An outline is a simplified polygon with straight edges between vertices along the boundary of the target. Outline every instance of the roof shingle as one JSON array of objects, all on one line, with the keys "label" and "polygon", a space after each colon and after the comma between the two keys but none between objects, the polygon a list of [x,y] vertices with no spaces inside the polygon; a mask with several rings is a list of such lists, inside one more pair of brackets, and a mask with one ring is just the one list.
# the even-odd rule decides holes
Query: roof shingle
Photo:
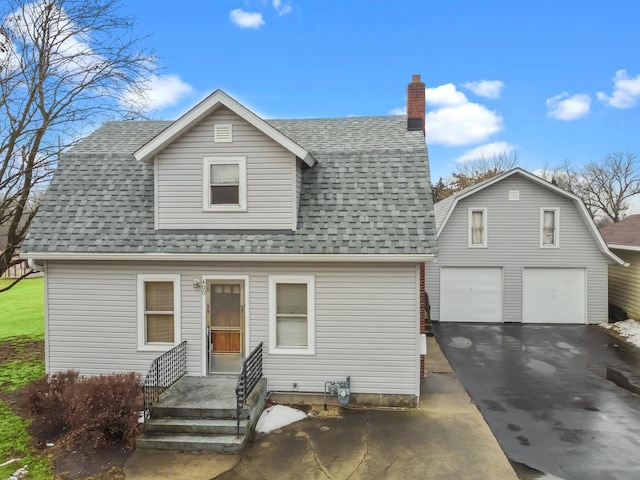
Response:
[{"label": "roof shingle", "polygon": [[132,153],[168,126],[171,122],[108,122],[61,157],[57,171],[22,248],[23,254],[32,252],[126,253],[341,254],[436,254],[436,244],[427,151],[422,132],[407,132],[403,116],[296,120],[267,120],[271,125],[314,155],[319,162],[304,171],[297,230],[289,233],[155,231],[153,208],[153,167],[135,160]]}]

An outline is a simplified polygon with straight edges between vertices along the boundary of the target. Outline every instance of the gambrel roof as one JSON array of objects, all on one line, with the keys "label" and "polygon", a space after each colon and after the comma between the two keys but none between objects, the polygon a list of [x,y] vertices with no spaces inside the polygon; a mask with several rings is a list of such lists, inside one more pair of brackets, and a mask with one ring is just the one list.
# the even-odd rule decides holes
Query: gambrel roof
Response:
[{"label": "gambrel roof", "polygon": [[434,216],[437,234],[438,237],[443,230],[449,218],[459,201],[487,188],[513,175],[518,175],[569,199],[573,202],[590,232],[593,239],[602,253],[617,263],[622,265],[626,263],[610,251],[587,210],[582,200],[577,196],[521,168],[517,167],[506,172],[466,188],[434,204]]},{"label": "gambrel roof", "polygon": [[191,254],[200,257],[238,259],[264,257],[279,260],[302,255],[312,260],[316,257],[337,256],[377,259],[406,257],[428,259],[436,254],[435,227],[432,204],[427,150],[423,132],[407,131],[405,117],[399,116],[260,121],[260,128],[311,166],[303,170],[297,230],[277,232],[231,231],[180,231],[154,231],[154,199],[153,166],[146,162],[180,130],[177,122],[147,121],[108,122],[60,157],[58,169],[23,245],[22,256],[34,258],[124,258],[152,256],[169,259]]}]

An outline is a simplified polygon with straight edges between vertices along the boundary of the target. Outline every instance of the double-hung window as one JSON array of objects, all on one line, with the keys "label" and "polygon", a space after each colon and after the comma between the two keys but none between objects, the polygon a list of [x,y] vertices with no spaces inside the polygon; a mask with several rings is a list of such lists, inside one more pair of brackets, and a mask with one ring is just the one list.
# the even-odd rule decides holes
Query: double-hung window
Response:
[{"label": "double-hung window", "polygon": [[483,248],[487,247],[487,212],[486,208],[470,208],[468,212],[468,246],[471,248]]},{"label": "double-hung window", "polygon": [[313,276],[270,276],[269,281],[270,307],[269,329],[270,339],[270,353],[299,354],[315,354],[315,284]]},{"label": "double-hung window", "polygon": [[553,248],[559,246],[559,230],[558,226],[559,218],[559,209],[555,208],[541,208],[540,229],[540,247],[545,248]]},{"label": "double-hung window", "polygon": [[143,350],[164,350],[177,344],[180,340],[180,293],[179,289],[180,275],[141,275],[137,276],[138,327],[138,349]]},{"label": "double-hung window", "polygon": [[208,157],[204,159],[203,184],[203,209],[206,211],[242,211],[246,210],[246,157]]}]

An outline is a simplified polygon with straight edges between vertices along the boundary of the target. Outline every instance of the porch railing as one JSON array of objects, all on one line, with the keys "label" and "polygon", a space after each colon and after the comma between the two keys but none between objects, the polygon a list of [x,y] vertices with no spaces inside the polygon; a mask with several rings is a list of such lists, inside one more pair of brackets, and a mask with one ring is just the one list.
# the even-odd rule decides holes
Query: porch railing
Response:
[{"label": "porch railing", "polygon": [[160,395],[178,380],[187,373],[186,356],[186,341],[183,342],[158,357],[152,362],[147,374],[144,379],[143,388],[144,410],[144,418],[145,422],[149,417],[152,406],[156,403]]},{"label": "porch railing", "polygon": [[246,359],[243,361],[236,388],[237,410],[236,415],[237,423],[236,434],[240,435],[240,416],[245,402],[247,398],[262,377],[262,356],[263,344],[261,341]]}]

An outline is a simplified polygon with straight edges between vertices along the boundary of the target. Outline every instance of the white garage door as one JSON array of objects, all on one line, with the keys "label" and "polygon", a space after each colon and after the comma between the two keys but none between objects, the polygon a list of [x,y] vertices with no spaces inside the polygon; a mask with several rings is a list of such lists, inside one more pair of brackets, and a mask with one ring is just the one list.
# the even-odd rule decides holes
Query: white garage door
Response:
[{"label": "white garage door", "polygon": [[493,267],[489,268],[476,268],[442,267],[440,283],[440,321],[447,322],[502,322],[502,269]]},{"label": "white garage door", "polygon": [[575,323],[582,324],[586,323],[586,294],[585,269],[575,268],[525,268],[523,274],[523,323]]}]

